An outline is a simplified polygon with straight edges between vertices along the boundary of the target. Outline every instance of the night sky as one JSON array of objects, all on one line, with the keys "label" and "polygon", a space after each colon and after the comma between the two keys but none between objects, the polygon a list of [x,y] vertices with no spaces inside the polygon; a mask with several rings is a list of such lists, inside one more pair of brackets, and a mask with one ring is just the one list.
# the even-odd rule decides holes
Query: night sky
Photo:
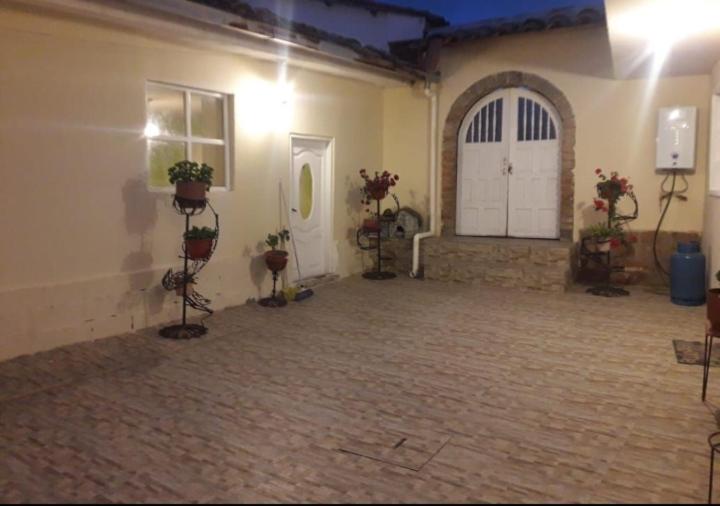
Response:
[{"label": "night sky", "polygon": [[554,8],[573,6],[591,6],[597,8],[603,8],[603,0],[379,0],[383,3],[390,3],[433,12],[443,16],[453,25],[470,23],[483,19],[526,14],[540,12]]}]

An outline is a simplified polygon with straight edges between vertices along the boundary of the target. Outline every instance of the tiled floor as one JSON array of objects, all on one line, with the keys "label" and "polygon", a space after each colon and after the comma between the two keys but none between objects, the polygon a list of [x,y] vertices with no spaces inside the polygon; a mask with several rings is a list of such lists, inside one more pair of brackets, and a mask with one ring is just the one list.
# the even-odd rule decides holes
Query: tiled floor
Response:
[{"label": "tiled floor", "polygon": [[[699,401],[701,368],[675,364],[671,339],[702,340],[704,308],[673,307],[664,297],[639,292],[626,299],[603,299],[579,293],[560,295],[403,279],[378,283],[355,278],[316,289],[316,297],[278,311],[250,305],[220,312],[208,321],[212,333],[202,340],[177,342],[158,339],[153,330],[0,363],[0,501],[227,501],[432,502],[436,501],[565,502],[696,502],[705,500],[707,463],[706,436],[716,428],[712,413],[720,395],[720,370],[713,370],[708,405]],[[359,449],[380,459],[365,458],[340,448]]]}]

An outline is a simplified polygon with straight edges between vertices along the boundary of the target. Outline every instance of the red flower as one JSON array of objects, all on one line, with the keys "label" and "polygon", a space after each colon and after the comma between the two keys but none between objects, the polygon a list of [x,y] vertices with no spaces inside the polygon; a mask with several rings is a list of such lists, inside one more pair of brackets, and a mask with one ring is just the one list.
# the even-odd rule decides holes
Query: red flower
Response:
[{"label": "red flower", "polygon": [[612,238],[611,240],[610,238],[610,247],[614,249],[619,247],[621,244],[621,243],[620,239],[616,238]]},{"label": "red flower", "polygon": [[599,175],[602,171],[600,168],[597,168],[595,171],[595,173]]},{"label": "red flower", "polygon": [[605,203],[603,200],[597,199],[593,199],[595,210],[603,210],[605,207]]}]

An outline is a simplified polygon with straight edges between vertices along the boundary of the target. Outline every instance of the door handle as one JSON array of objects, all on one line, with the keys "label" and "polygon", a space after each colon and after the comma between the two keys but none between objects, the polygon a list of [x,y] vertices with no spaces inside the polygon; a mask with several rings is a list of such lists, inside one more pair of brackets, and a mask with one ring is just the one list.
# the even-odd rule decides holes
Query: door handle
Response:
[{"label": "door handle", "polygon": [[511,162],[508,167],[508,174],[512,175],[513,171],[513,166]]},{"label": "door handle", "polygon": [[290,210],[295,213],[297,213],[297,209],[293,208]]}]

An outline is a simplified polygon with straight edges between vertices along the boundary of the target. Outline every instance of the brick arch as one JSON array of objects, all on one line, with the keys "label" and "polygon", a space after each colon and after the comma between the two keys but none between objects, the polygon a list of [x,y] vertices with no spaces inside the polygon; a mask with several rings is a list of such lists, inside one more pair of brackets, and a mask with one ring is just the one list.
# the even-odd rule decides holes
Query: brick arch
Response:
[{"label": "brick arch", "polygon": [[482,98],[499,89],[517,87],[527,88],[543,96],[554,106],[561,119],[561,187],[560,238],[572,240],[574,223],[574,177],[573,173],[575,165],[575,118],[570,103],[562,92],[546,79],[535,74],[513,71],[496,74],[477,81],[458,97],[453,104],[448,114],[443,132],[442,163],[442,235],[455,235],[457,187],[458,135],[462,123],[470,109]]}]

